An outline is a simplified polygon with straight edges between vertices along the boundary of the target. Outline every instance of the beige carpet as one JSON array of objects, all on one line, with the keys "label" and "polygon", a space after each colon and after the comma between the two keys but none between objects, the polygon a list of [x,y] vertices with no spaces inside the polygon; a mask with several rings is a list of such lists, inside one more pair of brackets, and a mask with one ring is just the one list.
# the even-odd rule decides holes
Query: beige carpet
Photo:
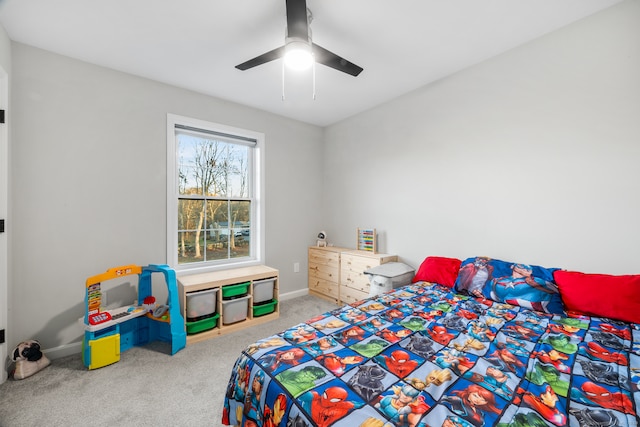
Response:
[{"label": "beige carpet", "polygon": [[83,365],[80,354],[54,360],[51,365],[33,376],[20,381],[10,379],[0,386],[0,427],[67,426],[115,427],[120,426],[220,426],[223,399],[231,369],[243,348],[259,339],[284,330],[313,316],[335,308],[334,304],[310,295],[281,302],[280,319],[252,328],[191,345],[172,356],[167,343],[155,342],[143,347],[135,347],[123,353],[118,363],[89,372]]}]

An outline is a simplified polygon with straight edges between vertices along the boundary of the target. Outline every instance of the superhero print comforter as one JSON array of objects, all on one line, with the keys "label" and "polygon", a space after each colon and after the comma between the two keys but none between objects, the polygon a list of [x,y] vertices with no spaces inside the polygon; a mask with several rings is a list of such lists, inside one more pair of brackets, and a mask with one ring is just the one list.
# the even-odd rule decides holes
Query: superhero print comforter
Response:
[{"label": "superhero print comforter", "polygon": [[251,345],[238,358],[231,374],[224,403],[223,425],[276,427],[329,426],[351,427],[424,426],[470,427],[491,426],[638,426],[637,408],[640,403],[640,325],[593,317],[568,317],[552,315],[489,300],[455,294],[448,287],[422,282],[328,312]]}]

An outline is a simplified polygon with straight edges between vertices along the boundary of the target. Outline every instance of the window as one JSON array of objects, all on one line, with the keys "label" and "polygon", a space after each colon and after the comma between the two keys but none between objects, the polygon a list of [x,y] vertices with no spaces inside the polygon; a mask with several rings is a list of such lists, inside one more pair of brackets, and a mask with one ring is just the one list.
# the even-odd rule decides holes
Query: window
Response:
[{"label": "window", "polygon": [[256,264],[262,262],[264,234],[262,205],[261,201],[263,148],[264,140],[263,134],[170,114],[167,117],[167,208],[168,264],[179,270],[192,269],[207,269]]}]

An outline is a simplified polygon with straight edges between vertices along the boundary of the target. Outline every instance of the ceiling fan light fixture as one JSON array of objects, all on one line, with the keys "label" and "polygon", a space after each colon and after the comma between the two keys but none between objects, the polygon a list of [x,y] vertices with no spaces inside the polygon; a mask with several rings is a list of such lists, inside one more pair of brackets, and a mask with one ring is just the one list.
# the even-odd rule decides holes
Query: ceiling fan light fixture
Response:
[{"label": "ceiling fan light fixture", "polygon": [[286,12],[285,44],[235,66],[238,69],[244,71],[278,59],[284,59],[282,63],[283,77],[285,67],[298,70],[313,67],[315,76],[315,63],[320,64],[353,76],[357,76],[362,72],[363,68],[312,42],[312,38],[310,24],[313,18],[311,11],[306,7],[306,0],[285,0]]},{"label": "ceiling fan light fixture", "polygon": [[293,40],[286,43],[285,49],[284,62],[287,67],[294,70],[304,70],[310,68],[314,61],[314,58],[311,45],[306,42],[297,40]]}]

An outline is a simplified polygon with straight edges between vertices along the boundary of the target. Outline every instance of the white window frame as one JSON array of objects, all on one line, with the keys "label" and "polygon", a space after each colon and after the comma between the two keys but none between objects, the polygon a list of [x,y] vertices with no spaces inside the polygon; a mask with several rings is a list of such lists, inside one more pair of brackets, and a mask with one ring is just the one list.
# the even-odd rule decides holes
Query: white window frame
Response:
[{"label": "white window frame", "polygon": [[[265,137],[263,133],[233,127],[198,119],[167,113],[167,120],[167,264],[177,271],[193,273],[264,264],[265,243],[264,186],[265,175],[264,160]],[[178,264],[178,164],[178,147],[175,129],[177,125],[187,126],[212,132],[252,139],[256,141],[256,147],[251,150],[254,156],[252,160],[253,168],[251,175],[253,194],[251,206],[251,222],[250,257],[244,258],[209,261],[198,263]]]}]

